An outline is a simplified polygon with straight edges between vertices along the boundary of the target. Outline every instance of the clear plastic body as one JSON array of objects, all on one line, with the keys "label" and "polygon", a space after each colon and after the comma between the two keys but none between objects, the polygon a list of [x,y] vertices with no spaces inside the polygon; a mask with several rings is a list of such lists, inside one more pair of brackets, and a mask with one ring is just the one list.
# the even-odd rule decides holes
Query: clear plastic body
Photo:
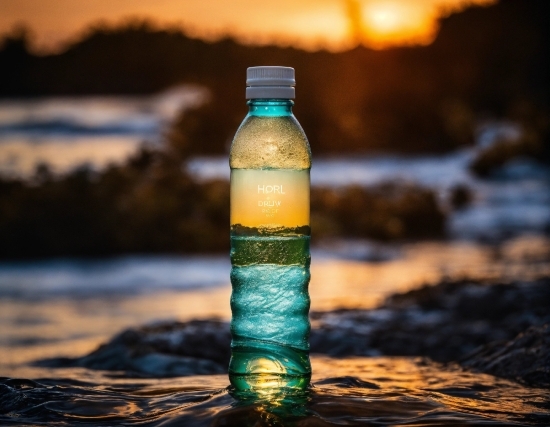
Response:
[{"label": "clear plastic body", "polygon": [[248,102],[250,110],[234,137],[230,154],[231,180],[231,261],[232,355],[229,368],[230,381],[239,395],[244,396],[301,392],[307,388],[311,375],[308,340],[310,327],[308,316],[310,303],[308,289],[310,276],[309,180],[311,161],[310,147],[304,132],[292,113],[293,101],[280,99],[255,99]]}]

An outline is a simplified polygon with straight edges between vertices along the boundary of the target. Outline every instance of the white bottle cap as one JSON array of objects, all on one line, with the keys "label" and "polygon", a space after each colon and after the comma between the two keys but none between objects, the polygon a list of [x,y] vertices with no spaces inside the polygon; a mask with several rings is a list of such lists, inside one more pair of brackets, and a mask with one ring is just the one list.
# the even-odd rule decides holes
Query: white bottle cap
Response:
[{"label": "white bottle cap", "polygon": [[295,99],[295,76],[294,69],[290,67],[274,66],[260,66],[258,67],[250,67],[247,69],[246,92],[246,99],[256,99],[260,98],[269,99]]}]

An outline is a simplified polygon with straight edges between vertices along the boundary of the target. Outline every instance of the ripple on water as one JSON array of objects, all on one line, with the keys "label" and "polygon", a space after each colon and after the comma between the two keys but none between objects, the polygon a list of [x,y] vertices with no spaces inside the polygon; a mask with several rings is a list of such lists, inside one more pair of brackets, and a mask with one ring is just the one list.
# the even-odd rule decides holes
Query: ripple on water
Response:
[{"label": "ripple on water", "polygon": [[[405,425],[409,426],[518,425],[550,425],[550,391],[528,387],[487,375],[468,372],[454,365],[444,366],[418,359],[404,358],[359,358],[339,359],[313,357],[314,375],[313,385],[307,397],[291,402],[276,400],[252,403],[237,402],[228,392],[226,375],[199,376],[167,379],[123,379],[83,370],[61,370],[59,379],[46,378],[38,381],[5,378],[0,380],[0,425],[43,425],[47,423],[71,425],[110,426],[114,425],[169,426],[294,426],[366,425],[385,426]],[[78,375],[87,380],[77,380]]]}]

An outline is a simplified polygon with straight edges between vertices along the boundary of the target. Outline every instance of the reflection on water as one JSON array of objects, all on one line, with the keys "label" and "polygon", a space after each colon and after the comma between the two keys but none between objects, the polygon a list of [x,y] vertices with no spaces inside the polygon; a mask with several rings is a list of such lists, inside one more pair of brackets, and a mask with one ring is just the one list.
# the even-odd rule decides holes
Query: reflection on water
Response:
[{"label": "reflection on water", "polygon": [[24,138],[0,139],[0,171],[4,174],[31,176],[34,172],[38,164],[48,164],[53,171],[62,172],[73,169],[76,163],[90,165],[96,168],[103,168],[112,164],[119,164],[135,152],[142,141],[134,136],[103,136],[99,137],[80,137],[75,140],[64,141],[58,137],[49,138],[45,137],[40,138],[40,143],[32,142]]},{"label": "reflection on water", "polygon": [[145,141],[154,143],[158,142],[161,133],[181,111],[202,103],[207,95],[204,89],[189,85],[174,88],[154,96],[53,97],[24,100],[0,100],[0,173],[27,176],[33,173],[37,164],[46,163],[57,173],[66,172],[81,164],[88,164],[96,168],[102,168],[111,163],[121,163]]},{"label": "reflection on water", "polygon": [[[473,374],[452,366],[445,367],[417,359],[403,358],[353,358],[342,360],[312,357],[314,375],[309,395],[302,399],[282,399],[278,397],[253,403],[238,402],[231,397],[226,376],[218,375],[156,380],[118,378],[80,369],[67,369],[52,371],[35,369],[32,373],[36,381],[11,379],[0,379],[0,423],[8,425],[18,423],[27,425],[41,422],[100,426],[104,425],[185,426],[319,426],[341,425],[360,426],[366,425],[389,426],[403,425],[416,426],[436,425],[443,426],[483,425],[515,426],[520,425],[550,425],[550,391],[530,388],[482,374]],[[18,371],[20,378],[32,372]]]}]

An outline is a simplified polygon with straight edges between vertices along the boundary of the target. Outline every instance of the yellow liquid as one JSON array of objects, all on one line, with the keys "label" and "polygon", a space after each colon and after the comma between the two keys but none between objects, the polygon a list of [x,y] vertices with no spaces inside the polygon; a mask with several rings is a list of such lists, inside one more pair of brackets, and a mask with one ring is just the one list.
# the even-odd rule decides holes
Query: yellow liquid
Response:
[{"label": "yellow liquid", "polygon": [[293,116],[283,117],[262,117],[248,116],[237,131],[232,144],[230,154],[230,169],[285,169],[302,170],[311,168],[311,153],[307,139],[297,120]]}]

